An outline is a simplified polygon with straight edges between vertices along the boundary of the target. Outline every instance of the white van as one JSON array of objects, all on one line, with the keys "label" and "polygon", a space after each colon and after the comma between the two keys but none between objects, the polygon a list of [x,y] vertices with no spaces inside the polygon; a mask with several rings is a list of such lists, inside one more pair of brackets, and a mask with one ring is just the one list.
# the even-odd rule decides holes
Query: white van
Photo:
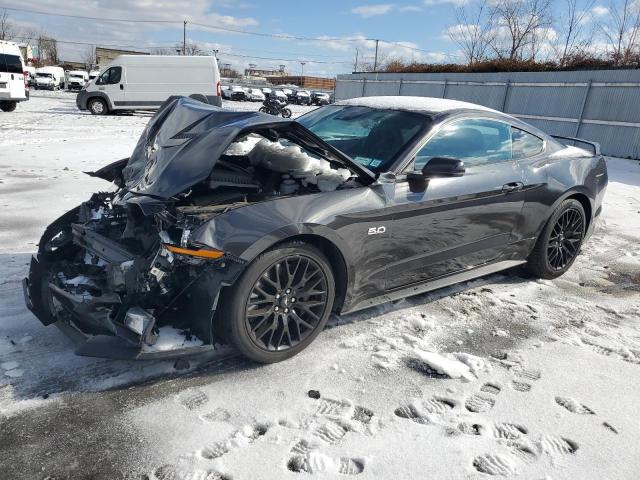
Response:
[{"label": "white van", "polygon": [[88,110],[93,114],[100,115],[119,110],[155,110],[171,96],[187,96],[217,106],[222,106],[220,77],[216,59],[212,56],[162,56],[140,55],[123,55],[116,58],[98,77],[79,92],[76,101],[79,110]]},{"label": "white van", "polygon": [[65,87],[65,74],[62,67],[50,66],[36,68],[36,78],[35,89],[42,89],[57,90]]},{"label": "white van", "polygon": [[89,79],[88,73],[85,71],[67,71],[66,74],[66,85],[68,90],[81,90],[85,86]]},{"label": "white van", "polygon": [[12,42],[0,41],[0,110],[7,112],[14,111],[18,102],[24,101],[28,99],[28,95],[25,77],[25,68],[18,45]]}]

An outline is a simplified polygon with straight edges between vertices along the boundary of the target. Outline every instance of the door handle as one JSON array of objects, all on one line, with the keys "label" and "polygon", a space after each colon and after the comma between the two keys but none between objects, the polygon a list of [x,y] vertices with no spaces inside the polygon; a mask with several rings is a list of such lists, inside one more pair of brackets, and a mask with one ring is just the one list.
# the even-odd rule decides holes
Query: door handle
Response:
[{"label": "door handle", "polygon": [[504,184],[501,190],[505,193],[509,193],[518,191],[522,190],[524,186],[522,182],[509,182],[511,183]]},{"label": "door handle", "polygon": [[123,84],[120,84],[119,88],[120,86],[120,90],[124,90],[124,88]]}]

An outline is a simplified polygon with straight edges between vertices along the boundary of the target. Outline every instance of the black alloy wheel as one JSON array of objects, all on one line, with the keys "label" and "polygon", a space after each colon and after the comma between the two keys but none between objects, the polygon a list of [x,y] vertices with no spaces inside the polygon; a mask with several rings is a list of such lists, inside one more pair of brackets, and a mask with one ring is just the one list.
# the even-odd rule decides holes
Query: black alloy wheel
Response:
[{"label": "black alloy wheel", "polygon": [[290,255],[269,266],[255,283],[247,301],[246,312],[246,327],[252,340],[259,348],[269,351],[278,351],[293,347],[303,341],[315,330],[328,307],[327,302],[328,294],[327,277],[319,263],[306,255]]},{"label": "black alloy wheel", "polygon": [[335,282],[331,265],[322,252],[315,246],[298,241],[280,245],[261,254],[249,265],[238,280],[223,294],[221,311],[219,317],[228,340],[245,356],[259,362],[270,363],[284,360],[296,354],[308,346],[323,329],[330,315],[335,300]]},{"label": "black alloy wheel", "polygon": [[547,245],[547,258],[550,266],[555,270],[561,270],[568,266],[575,259],[584,236],[584,225],[583,214],[575,208],[568,208],[562,214],[556,222],[551,232]]},{"label": "black alloy wheel", "polygon": [[545,225],[529,257],[525,268],[534,275],[541,278],[552,279],[561,275],[567,271],[576,259],[586,234],[587,226],[587,220],[584,208],[578,200],[570,199],[564,201],[557,207]]}]

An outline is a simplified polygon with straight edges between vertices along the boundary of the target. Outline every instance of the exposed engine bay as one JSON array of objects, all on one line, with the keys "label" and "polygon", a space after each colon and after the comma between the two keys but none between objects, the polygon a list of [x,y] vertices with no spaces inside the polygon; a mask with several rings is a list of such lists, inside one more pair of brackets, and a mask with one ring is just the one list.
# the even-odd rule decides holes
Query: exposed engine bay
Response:
[{"label": "exposed engine bay", "polygon": [[[41,241],[38,257],[33,259],[31,271],[26,287],[34,311],[44,323],[63,323],[85,338],[77,353],[96,355],[96,345],[88,346],[96,337],[117,337],[127,342],[121,353],[114,353],[114,346],[106,342],[104,355],[138,359],[145,354],[210,346],[222,340],[212,326],[221,288],[233,284],[247,262],[193,240],[192,233],[214,217],[255,203],[357,186],[355,175],[348,168],[341,168],[290,140],[282,138],[269,139],[254,132],[237,137],[216,160],[207,178],[166,199],[137,193],[116,180],[120,187],[114,192],[95,193],[91,199],[62,217],[48,228]],[[174,340],[163,342],[163,336]]]}]

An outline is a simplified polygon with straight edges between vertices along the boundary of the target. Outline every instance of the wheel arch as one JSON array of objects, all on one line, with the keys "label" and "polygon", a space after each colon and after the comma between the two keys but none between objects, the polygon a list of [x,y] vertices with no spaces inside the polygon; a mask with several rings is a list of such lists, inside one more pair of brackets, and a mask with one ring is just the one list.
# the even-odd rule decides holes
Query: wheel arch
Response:
[{"label": "wheel arch", "polygon": [[569,199],[574,199],[581,203],[585,212],[586,222],[585,231],[587,235],[593,223],[593,205],[587,189],[583,187],[576,187],[566,191],[556,199],[554,203],[549,206],[546,217],[540,223],[534,237],[527,255],[528,257],[530,255],[544,229],[555,211],[562,202]]},{"label": "wheel arch", "polygon": [[86,99],[86,108],[88,109],[89,104],[91,100],[95,98],[99,98],[102,99],[106,103],[109,110],[113,110],[114,106],[111,101],[108,95],[103,92],[99,91],[94,91],[89,93]]},{"label": "wheel arch", "polygon": [[585,212],[586,219],[585,232],[589,231],[593,217],[592,207],[591,202],[589,198],[585,193],[580,192],[576,192],[564,197],[563,201],[571,199],[577,200],[582,206]]},{"label": "wheel arch", "polygon": [[340,238],[334,231],[327,227],[320,225],[306,225],[292,225],[264,237],[246,250],[242,256],[243,260],[250,262],[263,252],[270,249],[275,248],[279,245],[293,241],[300,241],[314,245],[325,254],[332,268],[336,284],[336,293],[334,302],[333,311],[340,312],[352,288],[354,279],[354,267],[351,261],[352,256],[350,250],[345,241]]}]

